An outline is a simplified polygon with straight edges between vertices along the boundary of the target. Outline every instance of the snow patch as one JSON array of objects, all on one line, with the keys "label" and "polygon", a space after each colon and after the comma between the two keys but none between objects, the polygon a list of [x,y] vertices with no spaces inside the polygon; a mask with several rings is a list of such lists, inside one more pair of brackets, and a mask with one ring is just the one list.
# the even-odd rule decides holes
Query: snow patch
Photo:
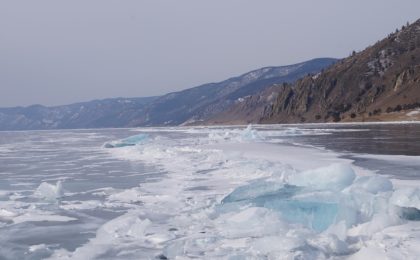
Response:
[{"label": "snow patch", "polygon": [[412,117],[410,116],[416,116],[420,114],[420,110],[415,110],[413,111],[409,112],[405,115]]}]

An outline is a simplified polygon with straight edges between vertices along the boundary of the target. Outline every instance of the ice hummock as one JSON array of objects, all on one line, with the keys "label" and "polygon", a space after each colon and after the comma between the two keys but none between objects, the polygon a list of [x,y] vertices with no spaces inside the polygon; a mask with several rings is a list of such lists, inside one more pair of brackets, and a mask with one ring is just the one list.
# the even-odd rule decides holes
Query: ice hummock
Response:
[{"label": "ice hummock", "polygon": [[104,144],[104,148],[117,148],[129,146],[134,146],[138,144],[144,143],[147,140],[148,136],[147,134],[140,134],[132,136],[116,141],[108,142]]},{"label": "ice hummock", "polygon": [[419,210],[420,210],[420,188],[406,188],[404,189],[400,189],[395,191],[392,196],[390,202],[395,205],[400,207],[415,208]]},{"label": "ice hummock", "polygon": [[43,198],[49,200],[55,200],[63,196],[64,192],[62,186],[62,181],[57,181],[57,183],[53,184],[45,182],[41,183],[35,191],[34,196],[41,198]]},{"label": "ice hummock", "polygon": [[401,189],[395,191],[392,195],[390,202],[394,205],[398,207],[400,217],[409,220],[413,220],[420,221],[420,188],[405,188]]},{"label": "ice hummock", "polygon": [[254,129],[252,125],[248,125],[246,128],[242,129],[235,129],[227,131],[225,129],[224,131],[214,130],[210,131],[208,138],[209,140],[219,142],[223,141],[224,142],[228,141],[233,142],[245,142],[260,141],[264,140],[264,139],[256,129]]},{"label": "ice hummock", "polygon": [[270,209],[278,213],[287,222],[300,224],[317,232],[321,232],[343,221],[347,228],[371,220],[375,214],[388,214],[390,193],[393,188],[389,180],[382,177],[360,177],[356,179],[356,175],[350,165],[342,164],[332,164],[332,165],[291,175],[278,181],[264,179],[253,181],[247,185],[238,187],[222,200],[222,204],[231,203],[237,203],[238,207],[245,205]]},{"label": "ice hummock", "polygon": [[347,187],[352,184],[356,176],[353,170],[349,165],[341,164],[333,164],[328,166],[312,170],[305,171],[299,174],[291,175],[288,180],[288,183],[301,187],[309,187],[313,189],[324,190],[331,190],[338,191],[343,189]]}]

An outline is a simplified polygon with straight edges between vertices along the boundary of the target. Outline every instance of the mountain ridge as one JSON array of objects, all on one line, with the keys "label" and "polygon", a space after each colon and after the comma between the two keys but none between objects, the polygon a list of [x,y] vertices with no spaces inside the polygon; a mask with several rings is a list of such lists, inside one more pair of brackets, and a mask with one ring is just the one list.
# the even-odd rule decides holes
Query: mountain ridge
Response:
[{"label": "mountain ridge", "polygon": [[257,93],[273,84],[281,82],[293,82],[306,74],[316,72],[337,61],[332,58],[319,58],[295,64],[283,66],[272,66],[260,68],[220,82],[206,84],[156,97],[136,98],[117,98],[74,103],[68,105],[48,107],[40,105],[35,105],[24,107],[0,108],[0,130],[60,129],[79,128],[123,127],[179,125],[203,121],[215,114],[219,113],[231,106],[239,98]]},{"label": "mountain ridge", "polygon": [[334,63],[337,59],[329,58],[319,58],[300,63],[285,66],[273,67],[266,67],[248,72],[238,76],[216,83],[205,84],[185,90],[171,93],[160,97],[150,106],[146,112],[145,118],[140,118],[136,125],[177,125],[184,124],[188,122],[199,122],[205,120],[213,115],[221,112],[232,104],[236,98],[256,93],[271,85],[276,82],[292,82],[309,73],[320,70]]},{"label": "mountain ridge", "polygon": [[37,105],[0,108],[0,130],[35,130],[58,129],[83,128],[116,127],[126,124],[130,121],[129,117],[142,112],[144,108],[149,102],[153,101],[157,97],[145,97],[143,98],[111,98],[100,100],[95,100],[84,102],[80,102],[67,105],[55,106],[48,107],[37,104]]},{"label": "mountain ridge", "polygon": [[[386,121],[404,118],[403,113],[420,108],[420,19],[410,25],[405,26],[373,45],[358,53],[354,52],[351,56],[338,62],[315,77],[305,77],[299,80],[293,85],[281,86],[277,100],[270,106],[265,107],[264,113],[259,122],[263,123],[304,122],[370,121]],[[418,117],[405,117],[414,120]]]},{"label": "mountain ridge", "polygon": [[206,121],[205,124],[230,124],[267,123],[309,123],[337,122],[342,121],[347,122],[420,120],[420,19],[410,25],[403,26],[402,29],[390,34],[385,38],[359,52],[355,52],[319,73],[303,77],[292,84],[274,84],[264,91],[248,97],[221,113]]}]

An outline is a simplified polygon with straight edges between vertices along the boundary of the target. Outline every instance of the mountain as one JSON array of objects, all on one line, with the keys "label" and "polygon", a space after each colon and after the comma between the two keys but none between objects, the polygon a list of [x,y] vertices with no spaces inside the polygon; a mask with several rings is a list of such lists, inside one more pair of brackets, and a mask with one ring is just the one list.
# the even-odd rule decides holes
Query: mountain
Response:
[{"label": "mountain", "polygon": [[[316,122],[361,121],[419,120],[420,119],[420,19],[410,25],[404,26],[384,39],[358,53],[354,52],[351,56],[336,63],[321,73],[305,77],[299,80],[294,84],[284,84],[276,86],[272,86],[269,92],[259,94],[259,99],[269,100],[261,111],[260,117],[256,122],[261,123],[283,123]],[[254,105],[251,100],[258,100],[255,96],[245,100],[249,103],[247,107]]]},{"label": "mountain", "polygon": [[267,67],[252,71],[236,77],[217,83],[212,83],[203,85],[182,91],[171,93],[163,96],[154,101],[147,109],[145,116],[134,121],[132,125],[169,125],[192,124],[199,124],[205,120],[225,110],[242,98],[262,91],[273,84],[287,82],[293,82],[298,79],[309,73],[316,73],[336,62],[336,59],[328,58],[321,58],[293,65],[276,67]]},{"label": "mountain", "polygon": [[119,98],[99,100],[68,105],[51,107],[47,107],[39,105],[35,105],[26,107],[0,108],[0,130],[20,130],[59,129],[82,128],[117,127],[128,125],[134,119],[140,116],[144,112],[145,106],[157,98],[154,97],[148,97],[144,98]]},{"label": "mountain", "polygon": [[261,118],[264,114],[267,107],[271,106],[276,99],[278,94],[278,84],[271,86],[256,94],[247,96],[240,98],[232,105],[226,109],[210,117],[206,120],[200,123],[206,125],[237,125],[255,123],[260,123]]},{"label": "mountain", "polygon": [[61,106],[49,107],[38,105],[26,107],[0,108],[0,130],[58,129],[84,128],[121,127],[146,126],[157,126],[199,123],[223,111],[245,97],[262,91],[272,84],[287,82],[291,83],[309,73],[316,73],[335,62],[335,59],[322,58],[288,66],[262,68],[218,83],[211,83],[177,92],[167,94],[160,97],[138,98],[120,98],[100,100]]}]

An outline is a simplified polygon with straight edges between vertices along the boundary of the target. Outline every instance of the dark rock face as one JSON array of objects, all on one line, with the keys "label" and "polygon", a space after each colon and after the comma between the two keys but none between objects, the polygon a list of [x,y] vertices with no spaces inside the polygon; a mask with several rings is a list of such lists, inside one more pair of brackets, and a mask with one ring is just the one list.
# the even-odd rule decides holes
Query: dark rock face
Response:
[{"label": "dark rock face", "polygon": [[278,96],[275,101],[267,104],[258,122],[267,123],[329,122],[348,121],[367,121],[380,120],[385,117],[387,113],[399,112],[420,107],[420,19],[416,22],[404,28],[400,31],[391,34],[381,41],[359,53],[353,53],[353,55],[338,62],[321,73],[304,77],[292,85],[275,86],[270,90]]},{"label": "dark rock face", "polygon": [[242,98],[262,91],[273,84],[285,82],[292,82],[309,73],[317,72],[333,63],[336,59],[319,59],[288,66],[262,68],[218,83],[212,83],[158,97],[142,98],[122,98],[99,100],[62,106],[48,107],[37,105],[26,107],[0,108],[0,130],[58,129],[82,128],[120,127],[177,125],[203,121],[225,110]]}]

